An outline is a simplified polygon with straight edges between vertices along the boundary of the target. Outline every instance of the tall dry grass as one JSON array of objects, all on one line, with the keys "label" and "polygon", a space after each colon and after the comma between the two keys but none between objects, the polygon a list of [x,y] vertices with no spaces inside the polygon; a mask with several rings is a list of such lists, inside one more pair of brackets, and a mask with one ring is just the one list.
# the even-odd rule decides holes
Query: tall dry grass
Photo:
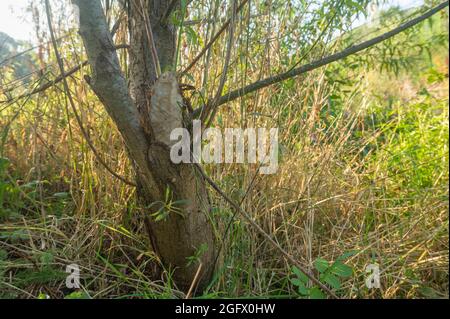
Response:
[{"label": "tall dry grass", "polygon": [[[448,297],[448,136],[437,137],[429,132],[448,133],[448,90],[446,81],[427,86],[432,97],[419,94],[420,85],[412,82],[410,93],[403,89],[391,91],[405,81],[362,69],[357,71],[360,80],[343,97],[336,112],[330,101],[340,88],[331,83],[328,69],[322,69],[295,80],[266,89],[247,98],[225,105],[213,125],[219,127],[280,127],[280,160],[278,173],[271,175],[259,175],[256,166],[243,164],[206,165],[207,172],[269,234],[296,259],[314,271],[314,262],[318,257],[331,262],[346,252],[355,251],[346,263],[353,268],[353,275],[343,281],[339,296],[349,298]],[[140,221],[145,210],[136,203],[134,189],[118,181],[100,165],[83,138],[59,85],[42,94],[1,107],[0,125],[3,136],[0,204],[0,296],[35,298],[47,295],[53,298],[73,297],[110,298],[144,297],[149,298],[184,297],[172,283],[170,271],[154,277],[156,260]],[[291,284],[292,266],[218,196],[210,192],[214,206],[212,217],[219,245],[223,246],[215,277],[204,297],[299,297],[296,287]],[[118,132],[102,107],[83,80],[84,70],[69,79],[84,124],[96,148],[113,170],[132,180],[132,170]],[[249,58],[245,70],[231,72],[230,83],[241,83],[268,75],[271,69],[282,66],[280,48],[275,39],[262,54],[259,46],[255,49],[261,56]],[[422,145],[429,161],[417,163],[401,162],[407,156],[400,134],[406,122],[414,127],[412,140],[430,136]],[[82,289],[74,294],[65,287],[65,266],[76,263],[81,267]],[[381,289],[368,289],[365,284],[366,265],[380,264]],[[220,76],[220,54],[209,61],[210,86]],[[376,95],[381,92],[399,97],[390,107],[390,114],[374,112],[387,107]],[[67,64],[83,60],[70,49],[76,44],[67,42]],[[204,82],[205,70],[197,69],[191,74],[196,83]],[[435,183],[414,184],[418,173]],[[125,29],[118,33],[118,44],[125,40]],[[189,61],[193,53],[185,52],[182,61]],[[261,60],[272,58],[260,68]],[[122,62],[126,61],[126,53],[121,53]],[[9,80],[5,74],[3,84]],[[400,162],[391,161],[397,156]]]}]

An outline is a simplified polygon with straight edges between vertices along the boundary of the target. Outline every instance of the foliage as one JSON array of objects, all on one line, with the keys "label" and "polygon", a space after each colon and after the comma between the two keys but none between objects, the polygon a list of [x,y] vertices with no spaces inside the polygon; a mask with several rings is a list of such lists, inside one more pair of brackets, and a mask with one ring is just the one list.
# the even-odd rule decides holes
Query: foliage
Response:
[{"label": "foliage", "polygon": [[[318,257],[314,262],[314,267],[320,275],[319,280],[323,283],[328,285],[335,290],[341,289],[341,280],[352,276],[354,270],[349,266],[342,262],[350,256],[355,254],[355,252],[349,252],[340,256],[331,264],[326,260]],[[312,299],[322,299],[326,298],[326,294],[317,286],[308,287],[309,282],[309,278],[300,270],[297,267],[293,266],[291,270],[294,277],[290,279],[291,283],[298,288],[298,293],[302,296],[310,297]]]},{"label": "foliage", "polygon": [[[290,79],[224,106],[214,125],[218,127],[280,127],[280,169],[274,176],[260,176],[253,165],[205,165],[208,174],[284,249],[342,298],[448,298],[448,135],[448,33],[443,22],[444,13],[368,50],[297,78]],[[173,214],[179,215],[185,202],[174,200],[169,186],[161,201],[142,207],[135,199],[136,190],[119,182],[100,165],[84,140],[59,86],[55,85],[41,94],[0,105],[0,298],[185,298],[173,283],[173,269],[160,269],[160,261],[151,249],[141,218],[143,213],[162,223]],[[405,11],[395,8],[382,12],[374,22],[354,29],[352,21],[367,14],[367,1],[318,1],[250,1],[251,5],[240,12],[226,92],[265,77],[311,61],[382,33],[424,11],[428,6]],[[201,298],[242,297],[300,298],[326,298],[325,294],[298,269],[292,266],[220,198],[211,193],[212,210],[211,219],[221,251],[214,278]],[[129,162],[121,137],[103,108],[81,76],[81,72],[67,79],[83,120],[96,148],[118,174],[132,178],[133,164]],[[197,54],[228,17],[230,7],[224,2],[212,0],[183,5],[171,18],[179,31],[177,70],[181,71]],[[197,87],[192,95],[185,93],[195,107],[215,91],[222,69],[226,36],[222,36],[183,80]],[[79,38],[69,32],[70,41],[61,41],[61,51],[68,66],[77,65],[85,59]],[[83,288],[75,291],[64,289],[65,266],[73,263],[80,265]],[[382,271],[380,290],[365,288],[365,265],[378,263]],[[48,51],[41,62],[46,65],[45,77],[31,76],[34,84],[53,80],[57,73],[53,54]],[[2,100],[19,95],[31,87],[19,80],[14,90],[2,93]],[[2,67],[2,85],[18,79],[12,68]],[[116,44],[127,43],[126,26],[121,26],[115,37]],[[205,249],[202,245],[185,263],[195,264]],[[127,71],[127,50],[117,52],[126,75]]]}]

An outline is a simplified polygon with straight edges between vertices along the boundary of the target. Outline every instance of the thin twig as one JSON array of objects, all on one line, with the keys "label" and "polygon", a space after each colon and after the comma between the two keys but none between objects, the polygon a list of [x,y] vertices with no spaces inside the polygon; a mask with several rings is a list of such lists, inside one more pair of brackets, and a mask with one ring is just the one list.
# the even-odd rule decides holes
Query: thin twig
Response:
[{"label": "thin twig", "polygon": [[[52,42],[50,41],[37,45],[25,50],[8,57],[7,57],[3,60],[0,62],[0,66],[3,66],[7,62],[11,60],[16,59],[38,48],[44,47]],[[70,32],[69,31],[66,35],[62,36],[56,40],[58,42],[70,36]]]},{"label": "thin twig", "polygon": [[111,30],[111,34],[113,38],[115,34],[118,30],[123,19],[123,11],[121,11],[118,18],[117,19]]},{"label": "thin twig", "polygon": [[[201,51],[192,61],[181,73],[181,75],[185,75],[200,59],[209,49],[220,36],[227,28],[230,23],[232,18],[230,17],[223,25],[220,29],[211,39],[205,46]],[[240,11],[249,0],[243,0],[236,10],[236,15]]]},{"label": "thin twig", "polygon": [[[13,101],[14,100],[19,100],[23,98],[43,92],[62,81],[66,78],[74,74],[79,71],[82,67],[84,67],[88,65],[88,61],[86,60],[71,69],[63,74],[58,75],[56,78],[51,81],[44,84],[36,88],[32,91],[28,93],[21,95],[17,97],[2,101],[0,101],[1,104],[5,103],[9,103]],[[130,46],[127,44],[121,44],[114,47],[117,49],[128,49]]]},{"label": "thin twig", "polygon": [[[342,51],[328,56],[313,62],[288,71],[284,73],[273,76],[267,78],[248,85],[242,88],[233,91],[222,96],[218,101],[216,106],[222,105],[253,92],[294,77],[311,71],[321,67],[345,58],[351,55],[358,53],[386,40],[393,37],[402,32],[418,24],[444,9],[450,4],[448,0],[431,9],[422,15],[407,22],[390,31],[362,43],[347,48]],[[200,114],[205,107],[204,106],[194,111],[194,116]]]},{"label": "thin twig", "polygon": [[287,260],[294,265],[306,275],[313,283],[317,285],[327,293],[333,298],[338,299],[338,296],[325,285],[317,279],[305,268],[297,261],[287,252],[268,234],[236,203],[208,176],[204,171],[201,166],[196,163],[195,162],[195,166],[203,177],[219,195],[223,197],[240,215],[244,217],[250,225],[254,228],[275,248],[281,253],[282,253]]},{"label": "thin twig", "polygon": [[51,81],[41,85],[30,92],[25,94],[23,94],[17,97],[2,101],[0,103],[9,103],[13,101],[14,100],[18,100],[43,92],[56,84],[61,82],[64,78],[68,77],[79,71],[80,69],[88,64],[88,61],[85,61],[63,74],[61,74]]},{"label": "thin twig", "polygon": [[[145,26],[146,33],[149,43],[151,53],[154,67],[155,67],[155,73],[158,78],[161,74],[161,69],[158,55],[156,47],[154,40],[153,33],[148,13],[145,9],[145,6],[143,5],[142,0],[139,0],[140,5],[141,13],[140,13],[143,18]],[[136,1],[138,0],[135,0],[135,7],[136,5]]]},{"label": "thin twig", "polygon": [[[30,92],[19,96],[14,98],[8,99],[0,102],[0,104],[13,102],[15,100],[19,100],[45,91],[61,81],[65,78],[70,76],[79,71],[84,66],[89,65],[87,60],[74,67],[65,73],[60,75],[53,80],[38,87],[34,89]],[[111,31],[111,34],[113,37],[118,30],[120,23],[122,20],[119,16],[119,18],[116,22]],[[120,44],[115,46],[116,49],[128,49],[130,45],[126,44]],[[67,34],[66,36],[61,37],[56,41],[58,41],[68,36]],[[51,41],[48,42],[51,43]]]},{"label": "thin twig", "polygon": [[[222,240],[217,252],[214,262],[214,268],[216,265],[218,260],[225,243],[227,236],[232,224],[235,219],[238,212],[239,211],[235,210],[225,229],[225,231],[222,237]],[[258,167],[253,176],[249,185],[246,190],[246,191],[243,196],[240,200],[239,203],[240,208],[252,188],[261,167],[263,163],[263,161],[261,161],[258,166]]]},{"label": "thin twig", "polygon": [[189,299],[191,297],[193,289],[196,287],[198,281],[202,268],[203,264],[201,263],[200,263],[197,270],[193,280],[191,284],[187,294],[185,298],[185,299]]},{"label": "thin twig", "polygon": [[208,116],[209,118],[206,123],[206,127],[209,127],[213,120],[215,116],[218,108],[213,106],[216,105],[217,101],[221,96],[223,92],[223,89],[227,80],[228,71],[234,39],[234,34],[236,15],[236,0],[233,0],[232,8],[231,21],[229,28],[229,33],[227,46],[225,60],[218,89],[216,94],[210,104],[207,104],[211,106],[206,109],[205,116],[205,120]]}]

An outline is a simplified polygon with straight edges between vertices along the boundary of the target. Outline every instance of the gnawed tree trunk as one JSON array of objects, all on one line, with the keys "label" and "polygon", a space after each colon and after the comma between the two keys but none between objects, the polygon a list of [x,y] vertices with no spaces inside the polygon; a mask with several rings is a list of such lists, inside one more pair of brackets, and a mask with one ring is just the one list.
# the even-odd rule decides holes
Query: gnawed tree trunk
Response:
[{"label": "gnawed tree trunk", "polygon": [[[173,164],[170,158],[170,144],[167,140],[166,134],[167,128],[181,127],[182,110],[177,104],[181,99],[178,83],[173,73],[165,72],[158,80],[154,67],[143,15],[140,4],[142,3],[150,18],[155,43],[162,71],[170,69],[175,56],[175,34],[170,25],[161,23],[159,18],[167,12],[168,0],[141,1],[130,0],[129,16],[130,30],[130,71],[129,88],[120,68],[117,56],[100,1],[96,0],[73,0],[80,10],[80,31],[92,70],[91,86],[116,124],[123,138],[136,171],[136,179],[139,199],[148,207],[148,215],[158,210],[166,201],[166,193],[172,202],[177,203],[177,211],[167,211],[167,216],[160,221],[150,220],[153,246],[165,266],[174,270],[174,279],[179,288],[185,290],[189,288],[201,262],[202,268],[199,279],[199,288],[204,287],[209,281],[213,273],[215,252],[213,230],[209,219],[210,205],[205,183],[192,164]],[[189,257],[198,255],[198,261],[189,263]]]}]

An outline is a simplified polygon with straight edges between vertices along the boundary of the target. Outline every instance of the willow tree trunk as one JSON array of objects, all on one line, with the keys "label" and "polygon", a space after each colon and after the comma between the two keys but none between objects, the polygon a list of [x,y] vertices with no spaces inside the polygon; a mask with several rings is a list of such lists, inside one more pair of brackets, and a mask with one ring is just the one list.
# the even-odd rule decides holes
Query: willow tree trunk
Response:
[{"label": "willow tree trunk", "polygon": [[[163,22],[161,18],[166,15],[170,1],[164,0],[142,1],[129,1],[130,58],[129,65],[130,76],[127,81],[122,73],[100,0],[74,0],[80,11],[80,31],[92,70],[91,86],[116,124],[123,138],[136,171],[137,196],[148,209],[147,217],[159,210],[162,219],[157,221],[152,217],[150,223],[153,247],[165,266],[173,271],[173,277],[179,288],[185,290],[190,287],[200,266],[201,270],[198,277],[198,287],[202,288],[210,281],[213,272],[215,252],[213,229],[209,219],[210,207],[205,182],[192,164],[174,164],[170,158],[170,143],[168,133],[171,129],[182,125],[183,112],[179,105],[182,101],[178,83],[173,73],[167,72],[158,77],[152,56],[148,30],[152,31],[154,41],[161,70],[170,70],[173,65],[175,53],[175,34],[170,24]],[[164,208],[169,200],[176,205],[171,209]],[[150,21],[151,29],[146,25],[146,21]]]}]

